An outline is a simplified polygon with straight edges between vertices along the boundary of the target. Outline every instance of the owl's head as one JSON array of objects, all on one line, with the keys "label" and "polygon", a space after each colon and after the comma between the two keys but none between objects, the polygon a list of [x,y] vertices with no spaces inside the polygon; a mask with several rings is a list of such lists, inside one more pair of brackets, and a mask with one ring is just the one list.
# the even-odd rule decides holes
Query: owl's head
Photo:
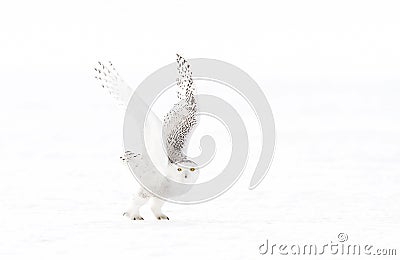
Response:
[{"label": "owl's head", "polygon": [[181,182],[188,183],[195,183],[195,182],[199,176],[199,172],[198,165],[194,162],[190,160],[186,159],[180,161],[175,163],[171,163],[171,171],[173,171],[173,175],[177,177],[176,179]]}]

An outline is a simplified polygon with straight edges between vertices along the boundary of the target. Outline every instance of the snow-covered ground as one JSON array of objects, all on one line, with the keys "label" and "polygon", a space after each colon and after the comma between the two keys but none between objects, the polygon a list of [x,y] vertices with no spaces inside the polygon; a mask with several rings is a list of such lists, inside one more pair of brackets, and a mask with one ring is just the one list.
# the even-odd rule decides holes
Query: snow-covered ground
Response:
[{"label": "snow-covered ground", "polygon": [[[123,6],[102,4],[98,21],[88,5],[76,12],[78,23],[66,16],[72,7],[56,6],[46,2],[54,11],[33,21],[15,22],[4,40],[0,103],[0,255],[1,259],[70,257],[153,259],[243,259],[272,258],[259,255],[259,246],[267,241],[285,244],[323,244],[336,241],[339,233],[348,233],[350,243],[371,244],[378,248],[397,248],[397,258],[400,253],[400,190],[400,110],[399,37],[390,33],[390,29],[398,28],[400,20],[393,15],[391,6],[360,5],[363,11],[376,12],[382,20],[369,22],[367,14],[357,13],[358,3],[347,6],[352,12],[343,11],[336,28],[329,19],[335,15],[319,15],[300,5],[301,17],[290,8],[291,20],[301,24],[281,23],[276,31],[271,27],[267,27],[270,36],[256,36],[254,26],[261,31],[263,24],[248,21],[246,25],[255,25],[243,33],[254,35],[255,47],[242,40],[240,45],[224,46],[228,41],[235,39],[236,31],[229,31],[213,42],[219,31],[207,22],[211,39],[181,38],[161,41],[166,36],[162,30],[137,29],[145,39],[131,34],[136,21]],[[142,211],[145,221],[133,222],[122,216],[135,185],[134,177],[118,159],[122,152],[122,129],[123,113],[92,77],[92,65],[98,58],[111,57],[128,82],[134,87],[157,68],[173,61],[176,49],[190,58],[203,56],[225,60],[245,69],[262,87],[271,105],[276,122],[277,144],[273,163],[265,180],[254,190],[247,190],[252,172],[246,171],[236,185],[221,197],[206,203],[188,206],[168,204],[164,208],[171,221],[156,221],[147,207]],[[264,10],[277,19],[286,15],[286,4]],[[161,24],[172,13],[173,6],[168,6],[163,16],[162,8],[155,10]],[[263,13],[258,8],[233,5],[237,16],[241,10]],[[205,13],[205,7],[179,3],[180,11],[198,8]],[[327,255],[312,259],[349,259],[353,257]],[[109,11],[116,20],[109,26],[103,19]],[[173,27],[179,18],[170,18],[162,28]],[[309,256],[277,256],[282,259],[310,259]],[[271,41],[281,41],[282,47],[271,51]],[[319,23],[300,19],[304,15],[320,19]],[[210,18],[216,23],[218,12],[211,10]],[[331,43],[327,32],[335,34],[336,45]],[[204,24],[197,19],[193,26],[200,30]],[[303,36],[290,31],[293,25],[297,29]],[[140,9],[153,10],[146,4],[141,4]],[[317,5],[311,10],[331,9]],[[327,31],[319,30],[322,22]],[[126,37],[114,32],[125,31]],[[195,12],[193,20],[202,17]],[[309,29],[299,25],[315,25]],[[234,14],[226,18],[233,22]],[[236,23],[238,30],[246,30]],[[311,38],[319,34],[323,39]],[[158,28],[153,23],[149,29]],[[259,20],[267,22],[267,16]],[[397,259],[388,256],[381,259]],[[143,18],[136,9],[135,14]],[[303,59],[307,53],[309,60]]]}]

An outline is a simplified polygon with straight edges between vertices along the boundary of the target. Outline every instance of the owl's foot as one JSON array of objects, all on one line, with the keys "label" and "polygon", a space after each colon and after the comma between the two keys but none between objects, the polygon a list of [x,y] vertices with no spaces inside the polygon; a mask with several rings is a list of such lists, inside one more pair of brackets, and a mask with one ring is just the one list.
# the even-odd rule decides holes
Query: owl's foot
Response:
[{"label": "owl's foot", "polygon": [[153,196],[152,201],[151,209],[155,217],[159,220],[169,220],[169,218],[164,214],[163,214],[161,209],[165,201],[162,200],[158,198],[154,197]]},{"label": "owl's foot", "polygon": [[159,220],[169,220],[169,217],[163,214],[162,214],[155,217]]},{"label": "owl's foot", "polygon": [[144,220],[144,218],[137,214],[129,214],[128,212],[124,212],[123,215],[124,216],[130,218],[132,220]]}]

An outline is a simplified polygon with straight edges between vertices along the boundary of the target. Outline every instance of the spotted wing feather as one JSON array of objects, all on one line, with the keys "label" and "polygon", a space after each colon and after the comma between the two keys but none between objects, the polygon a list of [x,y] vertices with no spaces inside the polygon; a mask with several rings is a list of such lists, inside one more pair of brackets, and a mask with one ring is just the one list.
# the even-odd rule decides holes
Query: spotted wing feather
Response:
[{"label": "spotted wing feather", "polygon": [[198,123],[197,110],[197,104],[195,96],[195,87],[193,83],[192,74],[189,63],[184,58],[177,54],[178,74],[179,76],[177,80],[177,93],[179,101],[173,107],[165,117],[163,124],[163,138],[169,161],[175,163],[187,158],[184,152],[184,149],[190,137],[190,135]]},{"label": "spotted wing feather", "polygon": [[104,63],[99,61],[94,68],[95,72],[95,77],[99,82],[103,88],[107,90],[111,95],[112,97],[116,99],[119,105],[126,107],[129,101],[133,91],[129,86],[120,76],[116,70],[111,62]]}]

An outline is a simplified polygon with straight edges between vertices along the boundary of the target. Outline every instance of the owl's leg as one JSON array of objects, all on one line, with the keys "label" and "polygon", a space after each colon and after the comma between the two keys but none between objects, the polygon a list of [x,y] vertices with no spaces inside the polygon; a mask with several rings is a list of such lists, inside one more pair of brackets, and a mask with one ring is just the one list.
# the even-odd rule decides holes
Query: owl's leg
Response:
[{"label": "owl's leg", "polygon": [[169,219],[166,215],[162,213],[161,209],[163,205],[165,202],[159,198],[153,197],[152,200],[151,209],[153,213],[158,220],[162,220],[165,219],[169,220]]},{"label": "owl's leg", "polygon": [[144,205],[150,198],[150,194],[149,194],[142,188],[139,189],[139,190],[132,200],[131,204],[128,209],[123,215],[128,217],[133,220],[143,220],[143,219],[140,215],[140,207]]}]

